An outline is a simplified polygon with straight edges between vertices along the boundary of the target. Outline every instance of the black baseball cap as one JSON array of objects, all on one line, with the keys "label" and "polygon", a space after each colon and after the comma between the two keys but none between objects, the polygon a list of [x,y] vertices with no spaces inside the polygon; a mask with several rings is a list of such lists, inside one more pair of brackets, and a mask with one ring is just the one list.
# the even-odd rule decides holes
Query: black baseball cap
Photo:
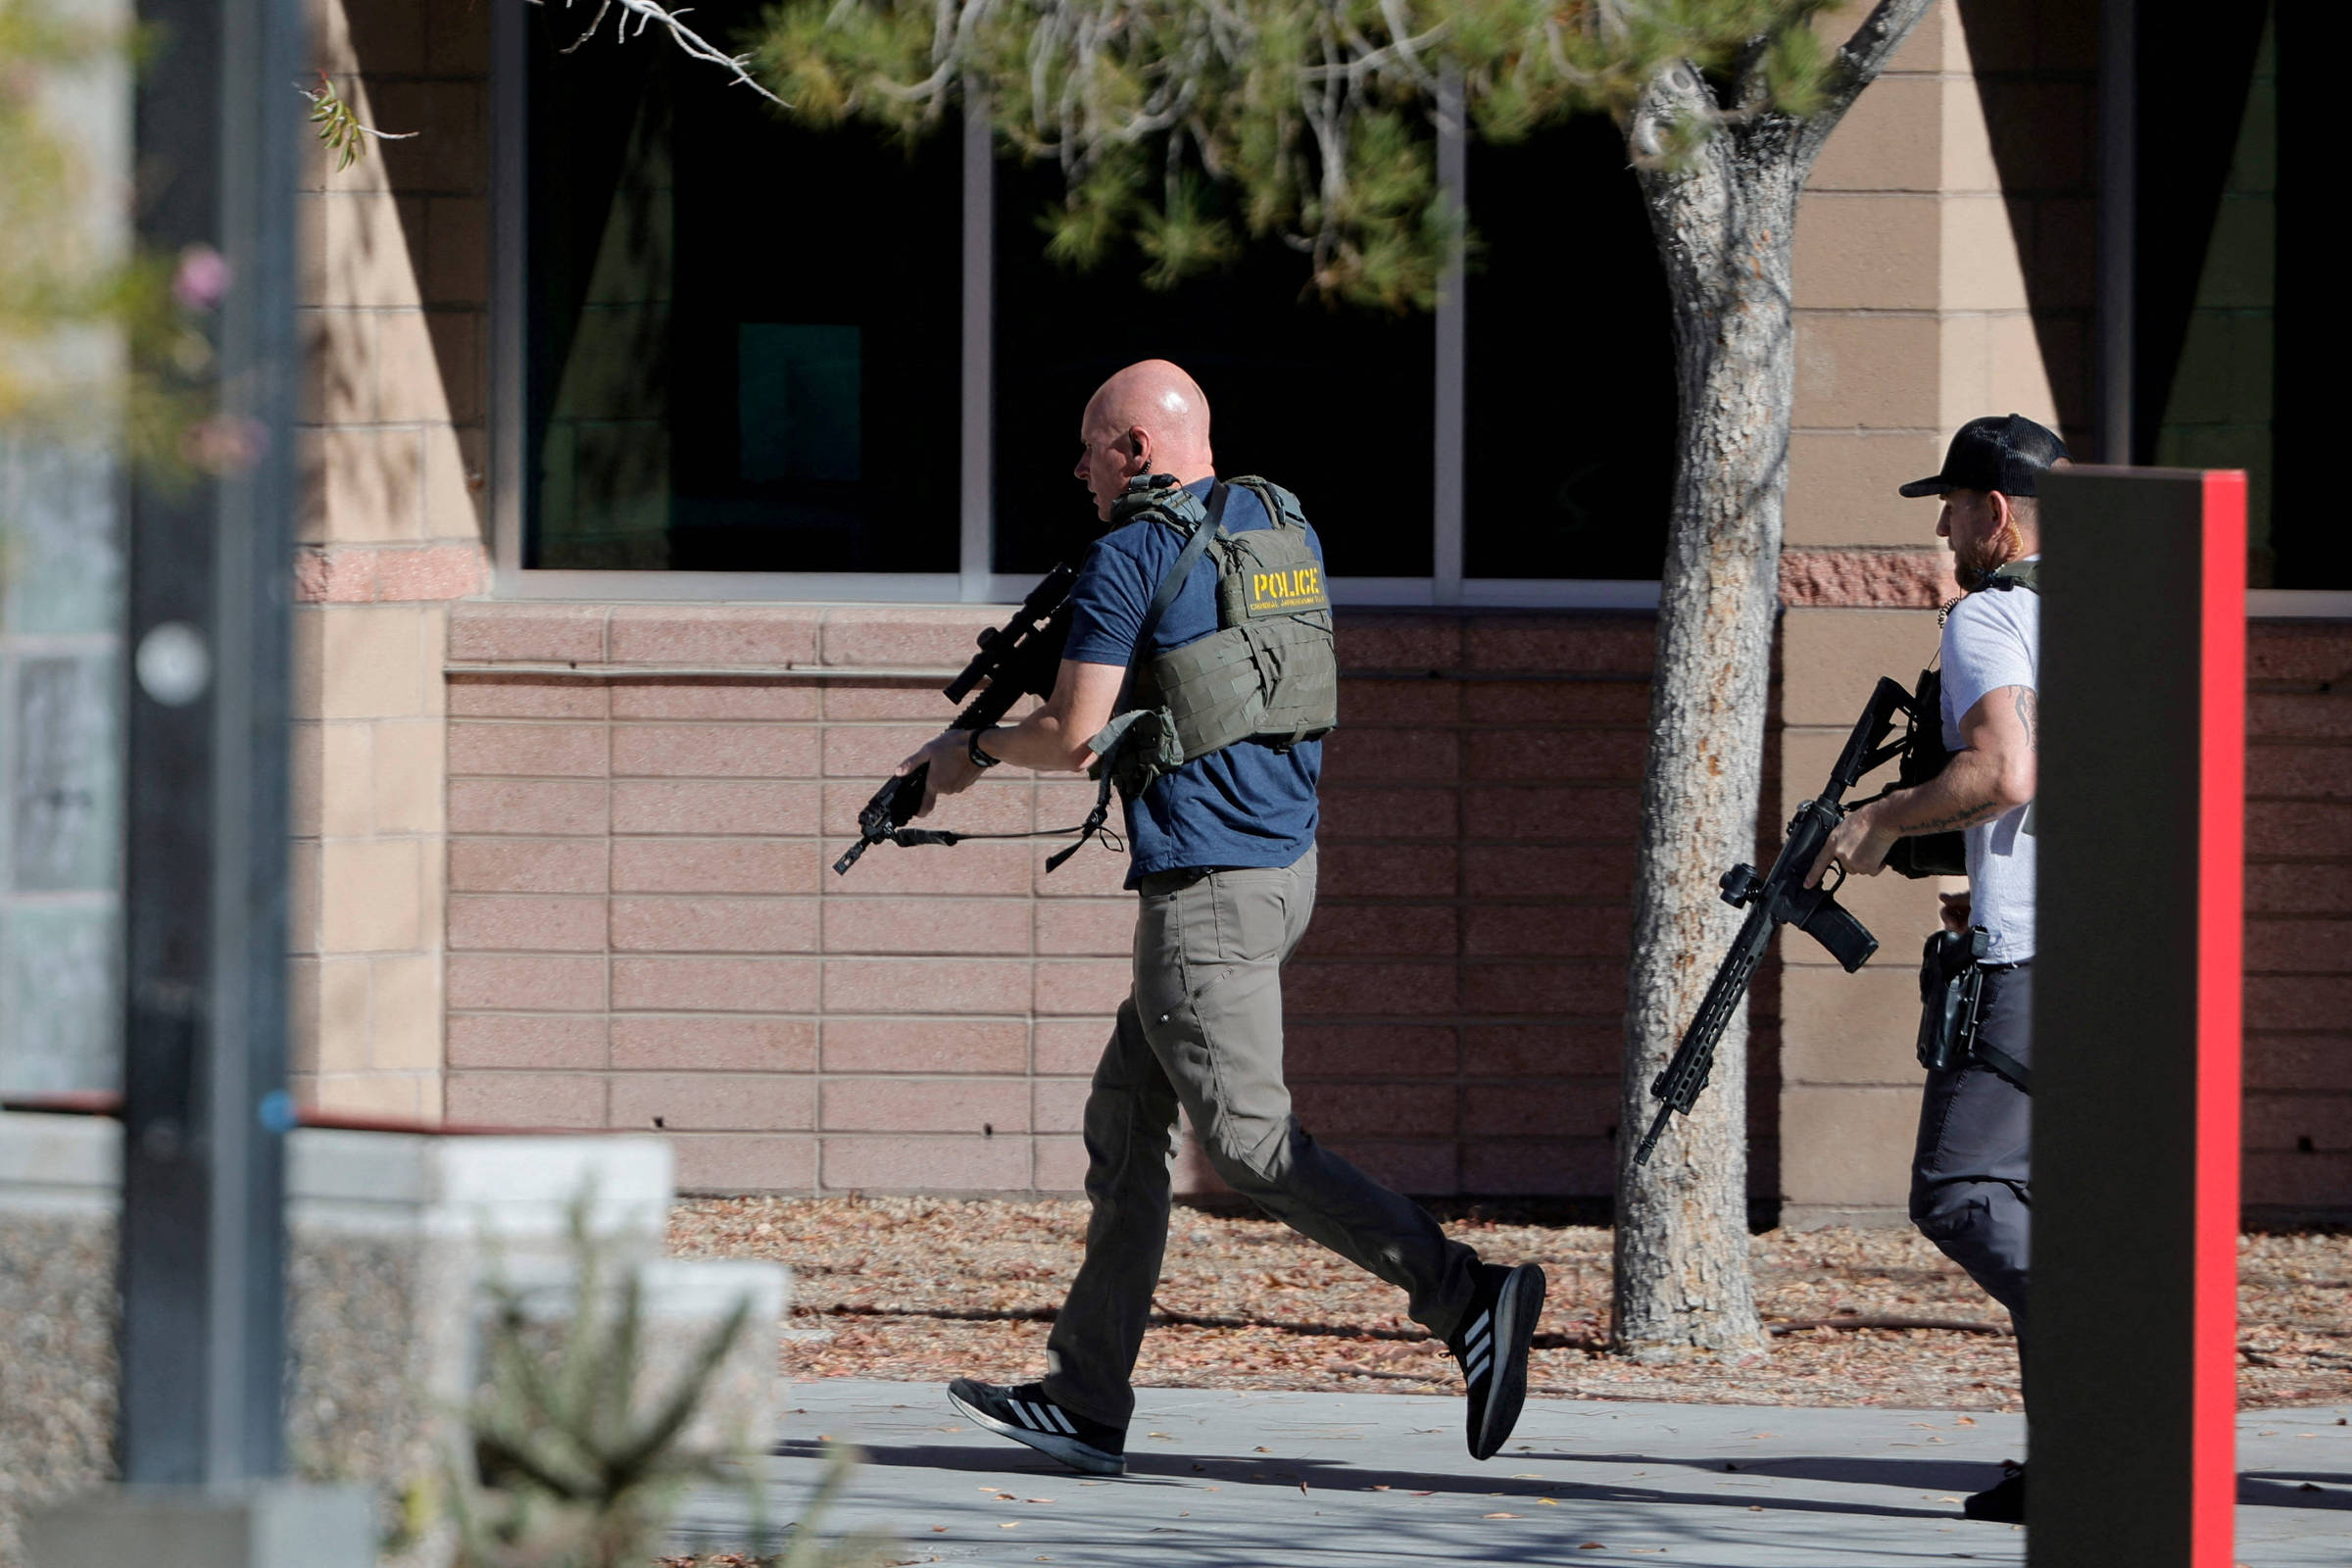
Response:
[{"label": "black baseball cap", "polygon": [[1899,486],[1899,494],[1908,498],[1938,496],[1952,490],[1998,491],[2011,496],[2035,497],[2037,476],[2056,463],[2070,460],[2068,450],[2055,432],[2024,416],[2015,414],[1981,417],[1964,424],[1952,439],[1939,473]]}]

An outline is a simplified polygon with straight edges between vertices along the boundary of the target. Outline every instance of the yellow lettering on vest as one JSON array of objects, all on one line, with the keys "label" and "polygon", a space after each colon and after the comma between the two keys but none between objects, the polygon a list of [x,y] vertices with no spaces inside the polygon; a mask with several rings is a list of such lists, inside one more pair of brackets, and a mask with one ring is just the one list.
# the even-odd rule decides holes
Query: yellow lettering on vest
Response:
[{"label": "yellow lettering on vest", "polygon": [[1318,567],[1301,566],[1297,569],[1253,572],[1250,576],[1250,602],[1253,612],[1284,612],[1319,608],[1327,603]]}]

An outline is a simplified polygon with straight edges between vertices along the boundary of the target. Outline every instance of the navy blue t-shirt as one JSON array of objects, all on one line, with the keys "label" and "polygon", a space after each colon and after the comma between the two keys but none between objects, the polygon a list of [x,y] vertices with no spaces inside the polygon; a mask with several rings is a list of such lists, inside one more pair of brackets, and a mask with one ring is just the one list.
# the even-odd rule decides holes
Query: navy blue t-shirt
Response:
[{"label": "navy blue t-shirt", "polygon": [[[1321,742],[1301,742],[1286,751],[1246,740],[1192,761],[1156,780],[1125,808],[1131,859],[1127,887],[1155,872],[1191,867],[1274,867],[1291,865],[1312,846],[1317,823]],[[1082,662],[1126,666],[1152,596],[1186,541],[1169,525],[1145,518],[1113,530],[1091,546],[1072,591],[1073,618],[1064,658]],[[1215,564],[1204,556],[1164,612],[1152,639],[1153,654],[1179,648],[1218,630]],[[1265,528],[1272,522],[1253,491],[1232,485],[1221,521],[1228,533]],[[1205,498],[1210,480],[1187,487]],[[1319,563],[1323,556],[1310,528],[1308,541]]]}]

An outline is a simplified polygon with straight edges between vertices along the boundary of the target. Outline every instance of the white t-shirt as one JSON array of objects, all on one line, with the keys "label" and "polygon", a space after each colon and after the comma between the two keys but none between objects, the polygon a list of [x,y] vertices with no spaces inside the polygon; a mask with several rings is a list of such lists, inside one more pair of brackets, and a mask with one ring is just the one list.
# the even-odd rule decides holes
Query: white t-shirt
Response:
[{"label": "white t-shirt", "polygon": [[[2037,689],[2039,594],[2022,586],[1982,590],[1965,596],[1951,612],[1941,633],[1941,715],[1943,744],[1954,751],[1961,747],[1960,719],[1987,694],[2008,686]],[[2025,827],[2031,804],[1966,830],[1966,862],[1971,888],[1971,922],[1989,932],[1988,961],[2010,964],[2032,958],[2035,950],[2035,839]]]}]

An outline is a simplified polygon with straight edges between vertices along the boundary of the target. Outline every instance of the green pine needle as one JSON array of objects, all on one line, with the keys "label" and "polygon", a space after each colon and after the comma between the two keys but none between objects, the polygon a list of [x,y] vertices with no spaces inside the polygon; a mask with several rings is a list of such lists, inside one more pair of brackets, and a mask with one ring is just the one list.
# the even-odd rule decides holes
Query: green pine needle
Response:
[{"label": "green pine needle", "polygon": [[[762,78],[809,124],[858,119],[901,136],[923,135],[960,102],[986,101],[998,135],[1025,157],[1054,156],[1067,172],[1066,200],[1041,219],[1047,254],[1060,264],[1095,269],[1130,247],[1154,289],[1232,264],[1248,235],[1285,240],[1305,255],[1312,286],[1328,297],[1382,310],[1428,308],[1446,266],[1474,241],[1458,221],[1436,221],[1434,92],[1443,73],[1457,76],[1475,131],[1496,141],[1518,140],[1574,113],[1628,115],[1661,67],[1687,60],[1745,108],[1798,118],[1818,111],[1832,61],[1810,23],[1838,0],[783,0],[769,13],[756,58]],[[1668,129],[1667,167],[1688,158],[1718,126],[1702,115]],[[1154,204],[1136,193],[1165,184],[1170,195]]]}]

